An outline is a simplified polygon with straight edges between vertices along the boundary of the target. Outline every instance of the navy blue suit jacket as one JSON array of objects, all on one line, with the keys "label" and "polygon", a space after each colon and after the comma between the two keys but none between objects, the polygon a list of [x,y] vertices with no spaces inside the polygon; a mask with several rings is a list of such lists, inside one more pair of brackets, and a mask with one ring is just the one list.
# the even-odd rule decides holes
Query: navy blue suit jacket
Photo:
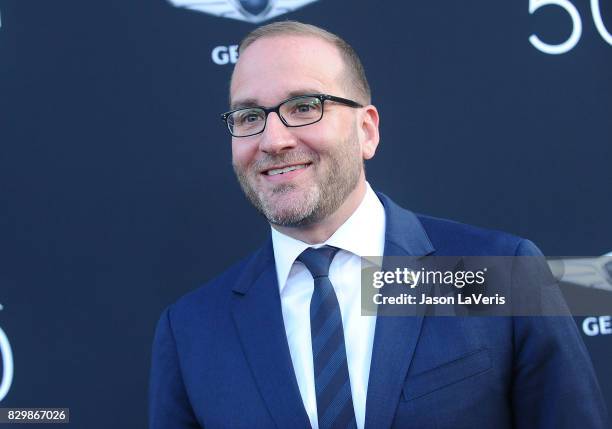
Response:
[{"label": "navy blue suit jacket", "polygon": [[[589,357],[572,318],[530,317],[416,317],[379,317],[376,326],[367,398],[365,428],[370,429],[393,428],[606,428],[606,411]],[[272,245],[270,239],[265,246],[206,285],[184,297],[164,311],[158,324],[154,342],[149,395],[150,429],[215,428],[280,428],[297,429],[310,427],[295,377],[283,323]],[[457,223],[414,214],[397,206],[386,196],[379,194],[386,213],[385,255],[530,255],[540,253],[531,242],[507,234],[480,229]]]}]

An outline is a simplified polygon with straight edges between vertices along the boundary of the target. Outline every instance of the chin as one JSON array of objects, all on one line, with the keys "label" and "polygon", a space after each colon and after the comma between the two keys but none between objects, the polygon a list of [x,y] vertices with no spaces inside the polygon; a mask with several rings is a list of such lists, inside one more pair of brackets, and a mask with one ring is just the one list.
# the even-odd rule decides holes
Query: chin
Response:
[{"label": "chin", "polygon": [[293,204],[291,205],[282,207],[276,206],[264,213],[271,223],[281,226],[303,226],[310,214],[309,210],[304,210],[304,206],[300,204]]},{"label": "chin", "polygon": [[313,215],[316,204],[313,204],[313,200],[312,196],[305,192],[292,192],[281,195],[276,195],[269,198],[264,205],[264,214],[271,223],[281,226],[301,226],[308,224]]}]

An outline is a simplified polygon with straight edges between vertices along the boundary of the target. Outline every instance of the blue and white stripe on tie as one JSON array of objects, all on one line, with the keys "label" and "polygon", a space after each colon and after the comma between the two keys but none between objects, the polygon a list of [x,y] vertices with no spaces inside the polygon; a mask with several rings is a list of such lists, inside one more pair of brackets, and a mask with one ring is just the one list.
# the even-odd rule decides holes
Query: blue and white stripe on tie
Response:
[{"label": "blue and white stripe on tie", "polygon": [[331,246],[324,246],[318,249],[310,248],[306,249],[297,259],[305,265],[312,275],[314,280],[314,289],[310,305],[311,334],[318,421],[320,429],[356,429],[356,422],[352,399],[341,314],[339,304],[331,282],[329,278],[329,268],[334,257],[339,249]]}]

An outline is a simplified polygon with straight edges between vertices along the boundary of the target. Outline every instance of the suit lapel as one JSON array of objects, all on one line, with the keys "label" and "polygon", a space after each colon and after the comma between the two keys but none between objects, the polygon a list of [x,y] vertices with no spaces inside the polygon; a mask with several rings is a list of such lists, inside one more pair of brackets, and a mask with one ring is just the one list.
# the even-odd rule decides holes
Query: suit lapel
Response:
[{"label": "suit lapel", "polygon": [[[416,314],[412,316],[382,316],[377,318],[370,371],[366,404],[365,429],[387,428],[391,427],[408,369],[412,360],[423,322],[423,314]],[[378,195],[385,208],[386,222],[385,247],[384,256],[422,256],[432,253],[434,249],[420,222],[413,213],[399,207],[383,194]]]},{"label": "suit lapel", "polygon": [[277,427],[282,428],[301,428],[310,427],[309,419],[304,408],[295,376],[285,331],[271,240],[270,240],[245,269],[241,278],[234,287],[233,316],[243,349],[260,392]]}]

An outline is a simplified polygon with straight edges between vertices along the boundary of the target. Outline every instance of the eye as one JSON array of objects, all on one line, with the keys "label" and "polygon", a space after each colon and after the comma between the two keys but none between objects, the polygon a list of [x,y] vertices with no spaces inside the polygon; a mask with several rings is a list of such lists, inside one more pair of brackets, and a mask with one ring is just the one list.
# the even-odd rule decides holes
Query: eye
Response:
[{"label": "eye", "polygon": [[310,104],[306,103],[302,103],[297,105],[296,104],[295,110],[300,113],[306,113],[315,108]]},{"label": "eye", "polygon": [[318,98],[312,97],[302,97],[290,101],[286,103],[283,107],[284,113],[296,117],[309,117],[319,115],[321,111],[321,102]]},{"label": "eye", "polygon": [[263,111],[259,109],[244,109],[246,110],[241,110],[234,113],[233,116],[234,123],[239,126],[244,126],[263,121],[265,115]]}]

